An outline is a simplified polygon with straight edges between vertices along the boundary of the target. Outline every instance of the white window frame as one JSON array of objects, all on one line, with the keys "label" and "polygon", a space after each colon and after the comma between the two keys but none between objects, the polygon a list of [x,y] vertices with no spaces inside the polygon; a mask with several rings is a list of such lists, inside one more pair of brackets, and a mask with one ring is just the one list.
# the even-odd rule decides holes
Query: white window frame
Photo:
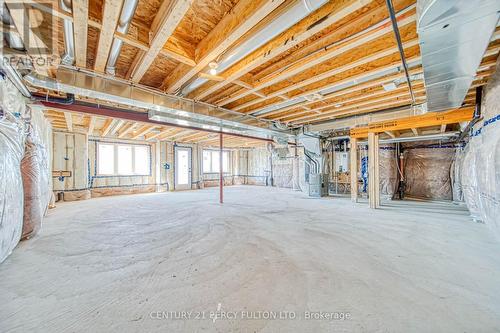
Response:
[{"label": "white window frame", "polygon": [[[219,153],[220,151],[221,150],[213,149],[203,149],[202,152],[202,166],[203,174],[211,174],[218,173],[221,171],[219,170],[213,170],[212,167],[212,163],[213,153],[215,152]],[[210,171],[206,172],[204,170],[205,168],[204,163],[204,158],[203,153],[206,152],[210,152]],[[230,150],[223,150],[223,154],[227,154],[228,157],[227,170],[223,170],[223,173],[227,173],[226,174],[231,172],[231,165],[232,163]]]},{"label": "white window frame", "polygon": [[[95,154],[96,158],[96,170],[97,176],[105,176],[121,177],[140,176],[152,176],[151,153],[151,146],[149,145],[132,144],[128,143],[110,142],[102,142],[97,142],[96,150]],[[113,145],[114,163],[114,172],[110,174],[104,174],[99,172],[99,153],[100,145]],[[132,174],[122,174],[118,173],[118,146],[125,146],[132,147]],[[135,172],[136,168],[135,161],[135,147],[146,147],[149,158],[148,165],[149,163],[149,171],[147,174],[139,173]]]}]

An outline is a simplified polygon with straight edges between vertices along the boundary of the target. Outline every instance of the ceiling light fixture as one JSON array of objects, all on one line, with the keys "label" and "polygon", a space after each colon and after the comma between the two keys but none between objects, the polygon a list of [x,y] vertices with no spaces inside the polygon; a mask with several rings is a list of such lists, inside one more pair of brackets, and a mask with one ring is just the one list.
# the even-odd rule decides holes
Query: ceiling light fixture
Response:
[{"label": "ceiling light fixture", "polygon": [[397,89],[398,87],[398,86],[397,82],[393,81],[391,81],[391,82],[383,84],[382,85],[384,90],[387,91],[392,91]]},{"label": "ceiling light fixture", "polygon": [[304,97],[306,100],[311,102],[313,101],[317,101],[323,99],[323,95],[322,95],[319,93],[315,93],[305,96]]},{"label": "ceiling light fixture", "polygon": [[212,75],[216,75],[217,73],[218,63],[216,62],[210,62],[209,65],[209,69],[210,67],[209,73]]}]

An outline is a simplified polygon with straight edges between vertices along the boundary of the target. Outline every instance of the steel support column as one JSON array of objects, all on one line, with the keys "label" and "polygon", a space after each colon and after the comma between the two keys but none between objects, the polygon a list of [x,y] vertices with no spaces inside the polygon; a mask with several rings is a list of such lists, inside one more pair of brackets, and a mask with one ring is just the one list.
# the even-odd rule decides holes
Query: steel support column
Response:
[{"label": "steel support column", "polygon": [[223,201],[223,188],[224,184],[223,173],[223,135],[221,131],[219,135],[220,143],[219,141],[220,146],[219,155],[219,174],[220,172],[219,178],[220,198],[220,202],[222,205]]}]

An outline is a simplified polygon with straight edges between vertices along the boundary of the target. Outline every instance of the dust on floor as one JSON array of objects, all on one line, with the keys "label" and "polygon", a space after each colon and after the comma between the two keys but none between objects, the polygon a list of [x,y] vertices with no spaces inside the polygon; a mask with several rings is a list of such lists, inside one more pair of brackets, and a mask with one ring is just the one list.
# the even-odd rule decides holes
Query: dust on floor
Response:
[{"label": "dust on floor", "polygon": [[30,241],[21,243],[11,256],[0,266],[0,332],[11,332],[324,332],[494,332],[500,328],[500,243],[492,237],[485,225],[472,222],[464,208],[449,203],[391,202],[376,211],[368,209],[366,203],[353,204],[346,198],[311,199],[301,193],[285,189],[243,186],[226,188],[224,205],[218,205],[218,188],[184,192],[111,197],[61,204],[46,217],[41,235]]}]

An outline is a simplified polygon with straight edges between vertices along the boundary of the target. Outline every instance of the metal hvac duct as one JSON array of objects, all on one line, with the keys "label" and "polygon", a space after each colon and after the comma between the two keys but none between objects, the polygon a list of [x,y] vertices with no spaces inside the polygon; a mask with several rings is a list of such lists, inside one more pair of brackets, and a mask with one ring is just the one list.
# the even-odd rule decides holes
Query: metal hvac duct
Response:
[{"label": "metal hvac duct", "polygon": [[[66,65],[73,65],[75,60],[75,46],[74,41],[73,22],[69,20],[64,20],[63,26],[64,28],[64,36],[65,52],[62,57],[61,62]],[[60,6],[62,10],[70,14],[72,13],[72,0],[60,0]]]},{"label": "metal hvac duct", "polygon": [[496,0],[417,0],[418,30],[429,111],[440,111],[460,107],[473,80],[498,21],[500,6],[500,1]]},{"label": "metal hvac duct", "polygon": [[[120,33],[127,34],[131,21],[136,9],[139,0],[125,0],[118,23],[116,30]],[[123,43],[123,41],[116,38],[114,38],[110,51],[107,63],[106,70],[107,74],[115,75],[116,63],[120,54]]]},{"label": "metal hvac duct", "polygon": [[75,70],[71,68],[60,66],[57,71],[55,80],[35,73],[31,73],[25,76],[24,80],[36,87],[56,91],[127,106],[136,109],[148,110],[150,120],[167,122],[179,125],[219,131],[221,129],[226,132],[254,136],[264,138],[271,138],[275,136],[289,138],[295,137],[291,131],[283,131],[268,128],[271,123],[248,115],[203,103],[170,95],[138,85],[133,85],[126,81],[107,77],[83,70]]}]

